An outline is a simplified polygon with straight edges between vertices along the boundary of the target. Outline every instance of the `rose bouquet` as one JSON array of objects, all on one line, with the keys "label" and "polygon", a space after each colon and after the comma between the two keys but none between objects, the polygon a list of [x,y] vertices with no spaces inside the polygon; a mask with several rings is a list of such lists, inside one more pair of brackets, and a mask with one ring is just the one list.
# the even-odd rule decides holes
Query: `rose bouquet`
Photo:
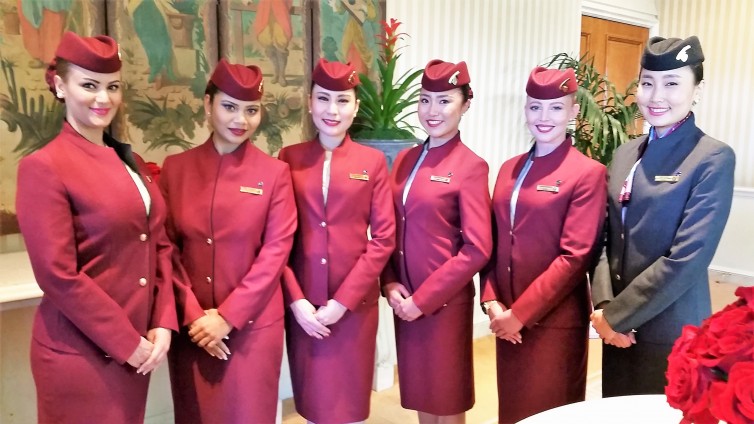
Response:
[{"label": "rose bouquet", "polygon": [[754,287],[740,287],[735,292],[739,299],[705,320],[700,327],[688,325],[684,327],[668,358],[667,384],[665,391],[669,405],[684,412],[681,423],[716,424],[722,420],[730,424],[754,423]]}]

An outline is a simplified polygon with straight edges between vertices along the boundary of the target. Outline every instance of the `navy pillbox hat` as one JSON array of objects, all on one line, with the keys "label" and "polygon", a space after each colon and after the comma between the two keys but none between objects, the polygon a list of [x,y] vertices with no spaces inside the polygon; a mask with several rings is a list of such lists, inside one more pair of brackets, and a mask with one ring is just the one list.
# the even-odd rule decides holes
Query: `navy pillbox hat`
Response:
[{"label": "navy pillbox hat", "polygon": [[642,68],[653,71],[663,71],[677,69],[686,66],[704,62],[704,57],[699,40],[695,35],[685,39],[673,38],[653,37],[648,41],[641,59],[641,64]]}]

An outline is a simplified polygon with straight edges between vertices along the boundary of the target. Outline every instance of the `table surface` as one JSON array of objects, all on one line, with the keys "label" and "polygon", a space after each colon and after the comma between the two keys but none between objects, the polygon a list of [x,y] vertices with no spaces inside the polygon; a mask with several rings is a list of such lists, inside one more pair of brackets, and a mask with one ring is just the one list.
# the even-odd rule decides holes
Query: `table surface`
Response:
[{"label": "table surface", "polygon": [[671,408],[667,403],[665,395],[636,395],[632,396],[613,397],[592,400],[566,405],[548,410],[522,420],[517,424],[587,424],[591,423],[598,424],[678,424],[682,418],[681,411]]}]

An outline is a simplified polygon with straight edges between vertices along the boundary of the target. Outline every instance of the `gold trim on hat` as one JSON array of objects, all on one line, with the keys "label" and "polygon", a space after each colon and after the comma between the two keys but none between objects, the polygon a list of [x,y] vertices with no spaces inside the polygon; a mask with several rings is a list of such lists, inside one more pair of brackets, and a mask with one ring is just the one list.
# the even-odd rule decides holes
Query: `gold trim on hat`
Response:
[{"label": "gold trim on hat", "polygon": [[259,84],[258,91],[263,94],[263,80],[261,80]]},{"label": "gold trim on hat", "polygon": [[566,78],[558,87],[562,92],[567,93],[569,89],[567,85],[567,84],[570,80],[570,78]]},{"label": "gold trim on hat", "polygon": [[348,78],[348,83],[352,85],[355,83],[356,71],[352,71]]},{"label": "gold trim on hat", "polygon": [[457,85],[457,78],[460,73],[460,71],[455,71],[448,80],[448,83],[453,85]]}]

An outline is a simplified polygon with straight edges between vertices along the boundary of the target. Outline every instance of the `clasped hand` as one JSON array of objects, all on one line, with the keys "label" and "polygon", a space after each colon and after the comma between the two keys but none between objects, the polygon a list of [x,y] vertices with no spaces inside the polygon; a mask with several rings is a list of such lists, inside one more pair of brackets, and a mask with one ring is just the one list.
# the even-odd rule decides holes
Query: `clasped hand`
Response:
[{"label": "clasped hand", "polygon": [[490,319],[490,330],[499,338],[510,342],[514,344],[522,343],[522,337],[520,332],[523,327],[523,323],[514,315],[510,309],[503,309],[499,302],[493,302],[488,310],[488,316]]},{"label": "clasped hand", "polygon": [[205,349],[210,355],[221,359],[226,360],[230,352],[227,346],[223,341],[228,335],[233,328],[218,312],[217,309],[209,309],[204,311],[205,315],[197,319],[189,325],[189,336],[192,342]]},{"label": "clasped hand", "polygon": [[137,373],[145,375],[151,372],[159,366],[165,359],[170,346],[172,333],[171,330],[163,328],[154,328],[149,330],[146,338],[141,336],[139,344],[136,349],[127,360],[127,363],[137,369]]},{"label": "clasped hand", "polygon": [[596,309],[590,316],[590,318],[592,325],[605,343],[621,348],[627,348],[637,343],[633,332],[625,333],[619,333],[612,329],[612,328],[604,316],[602,309]]},{"label": "clasped hand", "polygon": [[394,311],[395,315],[404,320],[410,322],[415,320],[424,314],[422,312],[417,306],[407,288],[403,285],[399,283],[390,283],[385,286],[384,291],[390,306]]}]

